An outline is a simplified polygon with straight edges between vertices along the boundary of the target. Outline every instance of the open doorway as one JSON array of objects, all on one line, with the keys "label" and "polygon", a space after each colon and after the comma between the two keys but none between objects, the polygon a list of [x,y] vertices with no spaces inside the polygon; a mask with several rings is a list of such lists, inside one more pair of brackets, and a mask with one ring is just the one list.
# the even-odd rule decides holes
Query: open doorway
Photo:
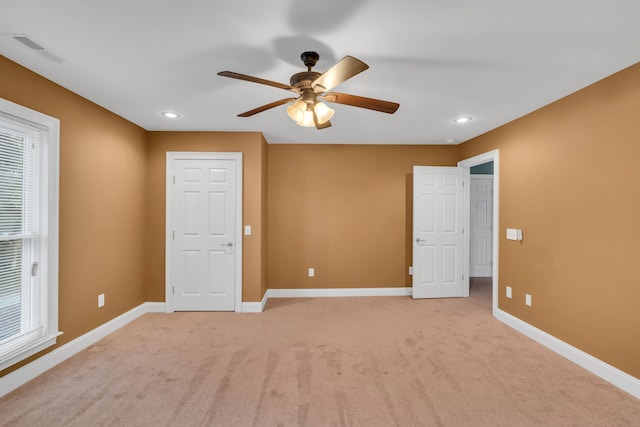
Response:
[{"label": "open doorway", "polygon": [[[471,229],[469,235],[470,293],[481,293],[481,299],[486,298],[486,302],[491,301],[492,313],[496,314],[498,303],[498,251],[499,161],[499,150],[495,150],[458,162],[458,166],[469,169],[472,176],[470,187],[469,210]],[[474,196],[474,185],[478,187]]]},{"label": "open doorway", "polygon": [[478,301],[491,308],[492,291],[493,239],[493,178],[494,162],[489,162],[470,167],[470,199],[469,262],[470,292]]}]

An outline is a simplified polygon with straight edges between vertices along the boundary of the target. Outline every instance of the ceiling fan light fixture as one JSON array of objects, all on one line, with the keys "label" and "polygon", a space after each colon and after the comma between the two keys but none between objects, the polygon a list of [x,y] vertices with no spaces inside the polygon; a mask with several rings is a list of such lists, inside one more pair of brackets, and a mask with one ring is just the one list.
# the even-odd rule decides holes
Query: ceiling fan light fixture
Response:
[{"label": "ceiling fan light fixture", "polygon": [[324,124],[332,118],[334,114],[334,110],[330,108],[325,104],[319,101],[315,104],[314,108],[317,118],[319,124]]},{"label": "ceiling fan light fixture", "polygon": [[302,121],[304,119],[304,115],[307,109],[307,105],[305,101],[301,99],[297,99],[291,106],[287,107],[287,114],[293,121],[298,122]]},{"label": "ceiling fan light fixture", "polygon": [[313,117],[313,110],[309,109],[303,112],[303,119],[297,122],[298,125],[304,127],[314,127],[315,123]]}]

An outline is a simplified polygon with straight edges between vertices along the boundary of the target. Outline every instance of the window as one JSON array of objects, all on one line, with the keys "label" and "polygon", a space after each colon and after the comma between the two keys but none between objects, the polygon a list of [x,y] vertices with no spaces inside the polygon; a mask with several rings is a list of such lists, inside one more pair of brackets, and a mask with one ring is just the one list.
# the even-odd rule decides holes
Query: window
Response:
[{"label": "window", "polygon": [[5,368],[55,343],[58,332],[58,165],[59,149],[59,120],[0,99],[0,370]]}]

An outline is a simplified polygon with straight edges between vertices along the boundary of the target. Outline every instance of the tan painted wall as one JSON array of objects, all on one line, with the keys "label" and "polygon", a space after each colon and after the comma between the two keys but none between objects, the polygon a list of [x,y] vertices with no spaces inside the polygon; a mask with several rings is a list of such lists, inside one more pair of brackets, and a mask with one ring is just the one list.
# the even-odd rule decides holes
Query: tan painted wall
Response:
[{"label": "tan painted wall", "polygon": [[[269,288],[402,287],[411,285],[408,268],[411,263],[412,165],[448,166],[457,164],[457,147],[433,146],[311,145],[269,145],[268,186],[269,200],[268,278]],[[308,278],[308,267],[315,267],[315,278]]]},{"label": "tan painted wall", "polygon": [[[640,109],[640,63],[516,121],[461,145],[459,160],[494,149],[500,148],[500,224],[499,305],[501,309],[638,378],[640,374],[640,277],[637,270],[640,251],[640,181],[637,164],[640,159],[640,127],[637,122]],[[524,237],[522,243],[504,240],[506,227],[523,229]],[[503,298],[505,285],[513,286],[513,300]],[[525,292],[532,295],[533,307],[524,305]]]},{"label": "tan painted wall", "polygon": [[264,262],[266,255],[262,250],[266,233],[266,225],[264,221],[266,209],[266,196],[263,191],[266,174],[264,156],[266,152],[266,142],[260,133],[254,132],[149,132],[147,152],[148,156],[147,193],[148,201],[146,214],[145,261],[145,293],[147,301],[165,301],[165,247],[166,153],[170,151],[232,152],[243,152],[243,224],[252,225],[252,235],[243,237],[243,291],[242,300],[246,302],[262,300],[266,286],[264,282]]},{"label": "tan painted wall", "polygon": [[[71,92],[0,56],[0,97],[60,119],[61,128],[60,157],[59,311],[59,329],[65,333],[58,340],[58,345],[66,343],[129,310],[145,301],[142,283],[145,167],[146,161],[145,145],[146,131]],[[105,308],[97,309],[97,296],[105,292]],[[20,364],[1,372],[1,376],[22,365]]]}]

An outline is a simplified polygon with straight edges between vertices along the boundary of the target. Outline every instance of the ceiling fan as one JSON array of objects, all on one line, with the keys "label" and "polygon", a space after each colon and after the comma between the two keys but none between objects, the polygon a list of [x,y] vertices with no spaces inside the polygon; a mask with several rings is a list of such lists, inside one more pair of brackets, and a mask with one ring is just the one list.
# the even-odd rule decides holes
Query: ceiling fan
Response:
[{"label": "ceiling fan", "polygon": [[311,71],[319,59],[319,53],[309,51],[301,53],[301,59],[308,70],[291,75],[289,85],[229,71],[220,71],[218,75],[257,83],[275,87],[296,93],[299,96],[281,99],[237,115],[241,117],[249,117],[253,115],[284,104],[293,103],[287,109],[287,115],[300,126],[324,129],[331,126],[330,120],[333,115],[334,111],[321,101],[348,105],[393,114],[399,107],[398,103],[329,91],[343,82],[369,68],[367,64],[351,56],[346,56],[332,67],[323,73]]}]

